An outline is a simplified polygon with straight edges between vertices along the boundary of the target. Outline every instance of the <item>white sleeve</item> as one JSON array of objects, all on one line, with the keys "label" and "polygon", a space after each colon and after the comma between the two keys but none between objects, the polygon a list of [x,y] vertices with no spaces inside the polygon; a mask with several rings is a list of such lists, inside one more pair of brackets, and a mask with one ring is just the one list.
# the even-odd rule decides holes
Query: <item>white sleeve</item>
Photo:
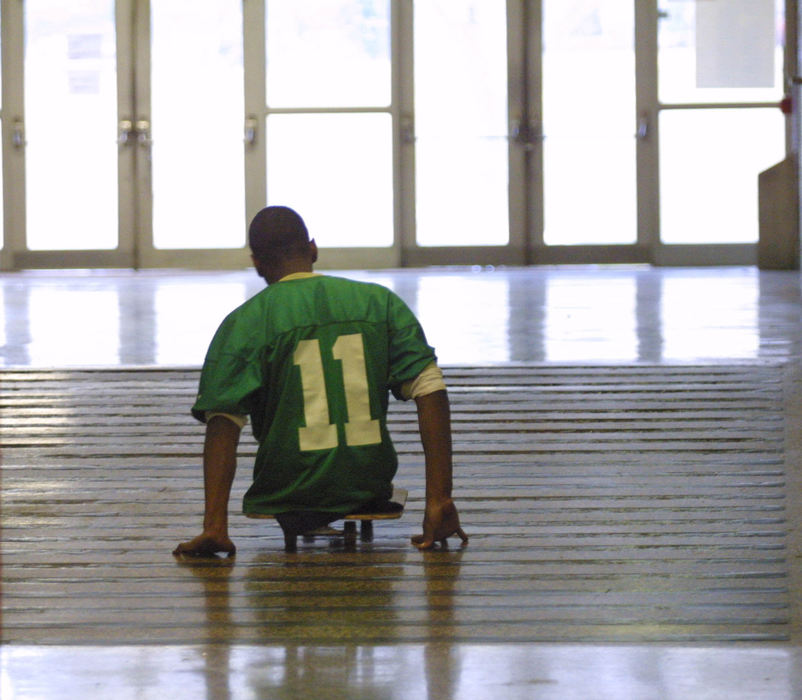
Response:
[{"label": "white sleeve", "polygon": [[205,422],[208,423],[211,418],[217,416],[225,417],[233,422],[241,429],[247,424],[248,420],[247,416],[245,415],[232,414],[220,412],[207,411],[205,414]]},{"label": "white sleeve", "polygon": [[437,391],[446,389],[442,371],[436,363],[432,362],[414,379],[404,382],[401,386],[401,395],[405,400],[409,399],[413,399],[433,393]]}]

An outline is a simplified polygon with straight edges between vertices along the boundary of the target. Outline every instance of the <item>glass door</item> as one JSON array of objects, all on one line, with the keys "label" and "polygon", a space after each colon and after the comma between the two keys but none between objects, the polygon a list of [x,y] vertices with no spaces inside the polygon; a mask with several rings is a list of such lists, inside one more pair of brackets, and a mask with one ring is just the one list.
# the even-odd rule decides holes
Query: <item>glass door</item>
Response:
[{"label": "glass door", "polygon": [[[27,242],[29,250],[111,250],[118,247],[117,218],[117,149],[116,144],[117,80],[116,34],[113,0],[96,0],[92,2],[64,3],[59,0],[35,0],[25,3],[26,50],[25,54],[26,162],[26,206]],[[92,168],[80,167],[86,162],[92,163]]]},{"label": "glass door", "polygon": [[4,93],[14,121],[5,128],[12,146],[5,174],[20,183],[11,197],[25,205],[21,212],[7,219],[11,222],[5,241],[3,267],[39,267],[244,266],[249,261],[245,248],[245,198],[242,132],[243,110],[242,6],[241,0],[83,0],[67,3],[56,0],[26,0],[21,3],[3,3],[3,53],[12,65],[4,67]]},{"label": "glass door", "polygon": [[786,122],[778,106],[782,98],[786,10],[782,0],[652,0],[648,2],[532,0],[526,3],[532,17],[543,19],[539,26],[529,21],[526,40],[528,59],[526,143],[533,166],[527,174],[527,188],[532,197],[527,237],[531,244],[530,263],[649,262],[659,264],[754,264],[758,233],[757,174],[786,158]]},{"label": "glass door", "polygon": [[[122,261],[118,231],[118,163],[116,139],[118,50],[114,0],[84,0],[74,3],[63,3],[56,0],[32,0],[22,4],[20,15],[3,17],[7,20],[21,22],[24,28],[24,61],[21,66],[25,84],[17,80],[22,103],[15,106],[16,115],[12,142],[18,156],[25,154],[22,171],[14,174],[24,181],[24,214],[16,219],[24,228],[24,250],[16,251],[23,260],[21,266],[41,260],[45,265],[63,262],[69,265],[85,260],[89,264],[112,264]],[[12,233],[10,243],[18,242],[19,236]],[[58,251],[58,256],[45,251]]]},{"label": "glass door", "polygon": [[[420,67],[415,74],[415,114],[416,130],[415,159],[417,243],[422,246],[503,246],[509,242],[508,194],[509,190],[507,131],[507,67],[506,14],[504,5],[493,0],[458,2],[451,0],[422,0],[415,4],[414,31],[415,65]],[[476,207],[465,206],[466,202],[482,203]]]},{"label": "glass door", "polygon": [[[117,248],[117,157],[115,141],[117,70],[114,0],[64,4],[58,0],[37,0],[25,3],[26,50],[25,55],[26,95],[26,204],[27,242],[29,250],[108,250]],[[86,161],[93,163],[91,168],[79,167]]]},{"label": "glass door", "polygon": [[242,249],[245,245],[245,204],[243,140],[242,134],[244,114],[242,16],[242,0],[150,0],[150,109],[152,129],[146,136],[151,142],[153,208],[152,215],[152,256],[156,259],[172,251],[171,257],[187,256],[197,260],[197,250]]},{"label": "glass door", "polygon": [[2,98],[4,222],[0,265],[4,269],[30,267],[243,267],[249,264],[246,223],[264,204],[288,204],[302,213],[321,250],[322,267],[345,268],[443,264],[606,263],[710,264],[754,262],[757,237],[757,174],[785,158],[787,124],[777,106],[783,95],[785,1],[779,0],[332,0],[2,0]]},{"label": "glass door", "polygon": [[594,0],[578,3],[561,0],[543,0],[542,94],[544,211],[543,242],[545,246],[610,245],[634,245],[637,241],[637,186],[635,124],[636,106],[635,3],[618,0]]},{"label": "glass door", "polygon": [[[134,99],[127,109],[121,109],[122,154],[132,150],[135,184],[130,219],[120,225],[133,227],[135,264],[142,267],[168,267],[219,268],[244,267],[250,263],[246,247],[245,178],[243,134],[244,108],[243,5],[241,0],[135,0],[132,52],[133,74],[129,77]],[[118,24],[125,20],[120,16],[118,0]]]},{"label": "glass door", "polygon": [[711,262],[711,256],[720,261],[754,262],[754,246],[758,238],[757,174],[785,159],[785,117],[778,108],[784,89],[783,85],[785,9],[783,0],[736,0],[705,2],[690,0],[660,0],[658,44],[659,106],[660,258],[673,263]]},{"label": "glass door", "polygon": [[405,107],[409,117],[404,134],[404,146],[409,152],[408,165],[413,185],[408,195],[414,202],[409,226],[415,232],[414,241],[406,241],[405,262],[412,265],[470,263],[523,263],[524,232],[517,206],[521,198],[513,193],[520,190],[523,154],[509,138],[511,116],[510,101],[510,59],[520,64],[521,33],[524,16],[520,4],[485,0],[415,0],[412,4],[412,16],[408,18],[412,46],[410,67],[412,84]]},{"label": "glass door", "polygon": [[395,114],[392,57],[392,3],[388,0],[266,0],[264,22],[265,66],[262,93],[264,97],[254,126],[265,129],[264,189],[261,203],[290,205],[303,216],[320,249],[320,264],[325,267],[398,265],[394,192],[395,166],[394,150]]},{"label": "glass door", "polygon": [[639,203],[639,179],[644,177],[642,153],[650,147],[639,122],[638,61],[636,3],[617,0],[528,0],[504,3],[493,0],[419,0],[413,3],[412,31],[414,89],[409,104],[414,117],[414,213],[415,245],[404,257],[411,264],[640,262],[648,259],[648,233],[641,223],[643,205]]}]

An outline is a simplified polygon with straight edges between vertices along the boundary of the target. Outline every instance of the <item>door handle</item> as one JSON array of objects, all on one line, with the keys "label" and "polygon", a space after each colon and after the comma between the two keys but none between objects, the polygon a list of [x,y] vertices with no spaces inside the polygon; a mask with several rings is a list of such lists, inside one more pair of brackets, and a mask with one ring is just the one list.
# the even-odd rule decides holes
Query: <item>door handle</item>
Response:
[{"label": "door handle", "polygon": [[152,144],[152,140],[150,132],[150,124],[148,120],[141,119],[136,121],[135,125],[135,129],[137,136],[137,141],[141,146],[148,147]]},{"label": "door handle", "polygon": [[246,145],[253,146],[256,142],[258,122],[255,116],[249,116],[245,119],[244,126],[244,133],[243,140]]},{"label": "door handle", "polygon": [[123,146],[133,143],[134,138],[141,145],[146,146],[150,146],[152,142],[150,134],[150,123],[146,120],[138,120],[134,122],[128,119],[119,120],[118,129],[118,136],[117,141],[118,145]]},{"label": "door handle", "polygon": [[400,140],[402,144],[409,145],[414,145],[416,141],[415,128],[413,119],[408,116],[401,117],[400,126]]},{"label": "door handle", "polygon": [[636,139],[640,141],[644,141],[648,140],[650,133],[650,122],[648,116],[645,114],[640,117],[638,121],[636,135]]},{"label": "door handle", "polygon": [[118,133],[117,144],[123,146],[128,144],[133,134],[134,128],[131,120],[121,120],[118,125]]},{"label": "door handle", "polygon": [[26,143],[24,124],[19,118],[13,121],[12,130],[12,143],[14,147],[19,149],[25,147]]},{"label": "door handle", "polygon": [[525,151],[532,151],[536,145],[544,141],[545,137],[542,133],[536,121],[522,121],[517,119],[510,122],[510,140],[523,147]]}]

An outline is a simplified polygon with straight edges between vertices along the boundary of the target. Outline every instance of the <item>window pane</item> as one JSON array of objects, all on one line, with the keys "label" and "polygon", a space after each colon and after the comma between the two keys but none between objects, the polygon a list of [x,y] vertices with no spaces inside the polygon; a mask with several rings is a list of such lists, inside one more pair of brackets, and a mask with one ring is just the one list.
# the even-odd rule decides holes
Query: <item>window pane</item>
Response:
[{"label": "window pane", "polygon": [[696,0],[661,0],[659,31],[659,95],[661,101],[667,104],[770,101],[780,100],[783,90],[784,0],[723,0],[703,2]]},{"label": "window pane", "polygon": [[153,237],[156,248],[237,248],[245,245],[244,161],[242,136],[244,119],[243,92],[242,21],[240,0],[152,0],[152,107]]},{"label": "window pane", "polygon": [[111,249],[117,247],[117,121],[116,46],[113,0],[83,0],[67,3],[60,0],[31,0],[25,3],[25,66],[27,243],[30,250]]},{"label": "window pane", "polygon": [[390,24],[390,0],[267,0],[266,26],[267,46],[267,102],[270,107],[307,107],[388,106],[391,101]]},{"label": "window pane", "polygon": [[581,3],[567,3],[563,0],[547,0],[544,4],[544,176],[545,242],[549,245],[584,244],[633,244],[637,239],[635,102],[634,3],[617,0],[593,0]]},{"label": "window pane", "polygon": [[291,206],[303,216],[312,235],[320,247],[390,247],[393,242],[392,134],[390,114],[354,114],[274,115],[267,118],[267,200],[270,204]]},{"label": "window pane", "polygon": [[661,112],[660,121],[661,240],[665,243],[754,243],[758,238],[758,174],[785,158],[783,114],[777,109],[712,109],[708,110],[672,110]]},{"label": "window pane", "polygon": [[506,245],[509,240],[508,198],[507,87],[506,4],[495,0],[419,0],[415,5],[415,130],[417,243],[424,246]]}]

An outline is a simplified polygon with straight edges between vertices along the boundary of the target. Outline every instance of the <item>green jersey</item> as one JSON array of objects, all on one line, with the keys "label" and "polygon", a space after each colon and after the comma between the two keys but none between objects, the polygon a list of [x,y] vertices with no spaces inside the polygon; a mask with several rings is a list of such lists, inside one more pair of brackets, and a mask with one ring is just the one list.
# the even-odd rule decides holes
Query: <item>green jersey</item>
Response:
[{"label": "green jersey", "polygon": [[401,384],[414,378],[436,358],[416,318],[399,297],[383,286],[320,275],[296,276],[271,285],[232,312],[221,324],[207,352],[193,415],[202,421],[208,411],[250,415],[254,434],[259,443],[251,486],[244,498],[245,513],[275,514],[299,509],[344,513],[372,500],[389,498],[398,460],[386,426],[389,390],[397,394]]}]

